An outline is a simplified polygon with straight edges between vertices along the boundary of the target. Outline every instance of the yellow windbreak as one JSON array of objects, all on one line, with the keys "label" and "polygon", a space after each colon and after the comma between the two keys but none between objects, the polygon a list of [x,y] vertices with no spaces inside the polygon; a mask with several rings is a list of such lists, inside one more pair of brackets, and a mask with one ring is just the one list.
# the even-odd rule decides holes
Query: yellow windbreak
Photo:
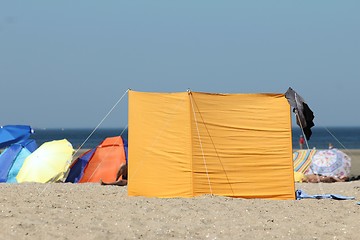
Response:
[{"label": "yellow windbreak", "polygon": [[220,195],[253,198],[295,199],[292,158],[291,125],[290,107],[284,95],[278,94],[210,94],[193,92],[190,96],[195,114],[192,121],[194,185],[194,196],[209,193]]},{"label": "yellow windbreak", "polygon": [[172,93],[168,94],[160,93],[144,93],[129,91],[129,114],[128,118],[129,128],[128,142],[129,146],[128,155],[128,195],[135,195],[165,197],[183,196],[188,197],[192,197],[191,148],[191,139],[189,98],[187,93]]},{"label": "yellow windbreak", "polygon": [[129,181],[128,192],[130,196],[138,195],[160,197],[188,197],[209,194],[238,197],[251,198],[294,199],[295,195],[292,159],[291,124],[290,107],[283,94],[213,94],[193,92],[189,93],[144,93],[129,91]]}]

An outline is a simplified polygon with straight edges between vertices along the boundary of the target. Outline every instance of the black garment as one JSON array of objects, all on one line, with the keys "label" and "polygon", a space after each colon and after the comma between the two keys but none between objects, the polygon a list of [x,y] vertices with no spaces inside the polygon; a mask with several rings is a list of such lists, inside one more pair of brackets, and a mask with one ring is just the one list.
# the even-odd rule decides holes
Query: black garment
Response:
[{"label": "black garment", "polygon": [[312,111],[308,106],[307,104],[303,102],[303,114],[305,118],[306,124],[306,125],[303,129],[306,139],[309,140],[312,134],[311,127],[315,126],[314,125],[313,118],[314,120],[314,115]]},{"label": "black garment", "polygon": [[315,125],[313,121],[314,117],[314,115],[312,111],[301,96],[296,93],[293,89],[289,87],[289,88],[285,94],[285,96],[293,109],[293,113],[294,111],[297,116],[296,119],[296,123],[302,128],[305,136],[307,140],[309,140],[312,134],[311,128]]}]

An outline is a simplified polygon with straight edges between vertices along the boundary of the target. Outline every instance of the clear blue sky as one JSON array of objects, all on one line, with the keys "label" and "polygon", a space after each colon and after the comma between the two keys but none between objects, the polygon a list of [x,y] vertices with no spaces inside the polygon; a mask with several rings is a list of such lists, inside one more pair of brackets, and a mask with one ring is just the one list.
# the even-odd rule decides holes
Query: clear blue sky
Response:
[{"label": "clear blue sky", "polygon": [[[189,88],[194,91],[240,93],[266,92],[283,93],[290,87],[296,90],[307,102],[315,114],[315,125],[320,126],[358,126],[360,122],[359,104],[360,100],[360,1],[204,1],[99,1],[84,0],[80,1],[34,1],[0,0],[0,72],[1,94],[0,125],[13,124],[28,124],[36,128],[96,127],[128,88],[139,91],[174,92],[185,91]],[[103,123],[100,127],[125,127],[127,122],[127,99],[125,98]]]}]

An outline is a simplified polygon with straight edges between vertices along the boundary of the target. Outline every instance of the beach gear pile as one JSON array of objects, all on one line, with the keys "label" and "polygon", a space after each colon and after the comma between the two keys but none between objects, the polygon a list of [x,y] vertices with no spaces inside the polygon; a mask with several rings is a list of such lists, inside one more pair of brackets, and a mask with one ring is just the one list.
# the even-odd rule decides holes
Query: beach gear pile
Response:
[{"label": "beach gear pile", "polygon": [[112,182],[116,181],[117,173],[120,168],[121,164],[126,164],[127,160],[127,143],[120,135],[115,137],[108,137],[94,149],[89,150],[76,159],[70,167],[69,173],[66,179],[66,182],[78,183],[93,182],[98,182],[101,180],[107,182]]},{"label": "beach gear pile", "polygon": [[[129,152],[130,163],[128,170],[129,179],[128,196],[167,197],[192,197],[206,194],[244,198],[296,199],[292,157],[292,136],[291,119],[288,100],[284,94],[263,93],[257,94],[219,94],[198,92],[160,93],[146,93],[129,90],[129,121],[131,145]],[[1,180],[5,182],[65,182],[80,183],[105,181],[110,182],[116,181],[118,171],[123,164],[127,164],[127,143],[120,137],[111,137],[104,140],[99,146],[86,152],[73,162],[74,150],[70,142],[65,139],[46,142],[38,148],[27,141],[32,132],[31,128],[18,127],[27,130],[22,134],[6,134],[2,144],[7,147],[0,157],[5,159]],[[297,170],[304,174],[310,171],[316,175],[324,172],[336,174],[348,174],[351,165],[350,158],[332,149],[325,153],[303,153],[303,160],[298,163]],[[313,114],[306,120],[306,105],[302,103],[302,108],[295,106],[296,112],[303,111],[308,128],[312,127]],[[319,160],[315,162],[316,157],[326,157],[326,161]],[[331,165],[324,164],[331,161]],[[295,98],[296,104],[299,98]]]},{"label": "beach gear pile", "polygon": [[293,159],[295,175],[294,174],[296,182],[301,182],[301,178],[306,177],[306,175],[314,174],[323,176],[332,177],[342,178],[350,176],[351,164],[351,158],[346,154],[342,151],[336,148],[329,149],[325,149],[319,150],[314,149],[304,150],[300,150],[294,151],[293,155]]},{"label": "beach gear pile", "polygon": [[0,155],[0,182],[13,183],[36,182],[36,183],[65,182],[79,183],[104,181],[111,182],[116,181],[117,173],[121,165],[127,163],[127,142],[120,136],[107,138],[94,149],[89,150],[73,161],[74,151],[71,143],[65,139],[49,141],[44,143],[38,147],[35,141],[29,137],[34,133],[30,126],[20,125],[8,125],[0,127],[0,145],[3,149]]},{"label": "beach gear pile", "polygon": [[0,156],[0,182],[14,183],[33,182],[43,183],[63,181],[65,176],[72,161],[72,155],[74,150],[70,142],[65,139],[52,141],[43,143],[39,148],[34,140],[29,138],[34,132],[30,126],[24,125],[7,125],[0,127],[0,144],[1,148],[4,148]]}]

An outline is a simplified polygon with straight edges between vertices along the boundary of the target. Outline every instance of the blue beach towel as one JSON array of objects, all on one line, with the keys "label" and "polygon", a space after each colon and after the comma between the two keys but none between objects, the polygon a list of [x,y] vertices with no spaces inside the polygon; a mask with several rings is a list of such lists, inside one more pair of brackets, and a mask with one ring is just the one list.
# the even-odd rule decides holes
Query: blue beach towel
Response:
[{"label": "blue beach towel", "polygon": [[353,200],[356,198],[354,197],[348,197],[340,195],[334,194],[315,195],[311,195],[307,194],[301,190],[296,190],[296,198],[297,200],[306,199],[326,199],[343,200]]}]

